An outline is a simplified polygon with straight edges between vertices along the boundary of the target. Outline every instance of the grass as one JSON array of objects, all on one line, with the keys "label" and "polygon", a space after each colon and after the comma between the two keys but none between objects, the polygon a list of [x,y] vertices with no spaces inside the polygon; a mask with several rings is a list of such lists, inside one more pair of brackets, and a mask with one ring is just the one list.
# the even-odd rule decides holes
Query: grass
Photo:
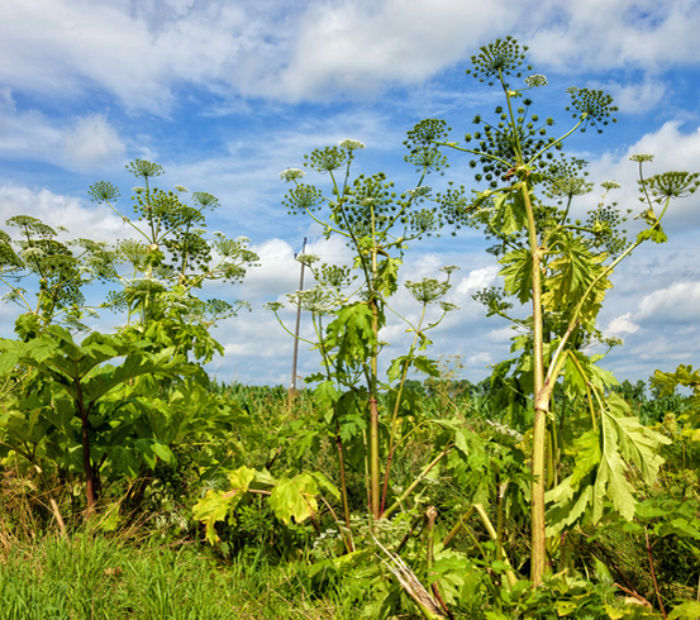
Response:
[{"label": "grass", "polygon": [[119,619],[130,618],[161,620],[197,620],[287,618],[330,618],[351,617],[333,597],[314,601],[308,596],[302,578],[296,575],[292,564],[275,567],[263,563],[242,560],[226,565],[217,564],[198,547],[184,545],[176,547],[150,545],[142,540],[138,548],[119,538],[81,533],[67,539],[48,536],[32,543],[14,545],[0,560],[0,616],[5,620]]}]

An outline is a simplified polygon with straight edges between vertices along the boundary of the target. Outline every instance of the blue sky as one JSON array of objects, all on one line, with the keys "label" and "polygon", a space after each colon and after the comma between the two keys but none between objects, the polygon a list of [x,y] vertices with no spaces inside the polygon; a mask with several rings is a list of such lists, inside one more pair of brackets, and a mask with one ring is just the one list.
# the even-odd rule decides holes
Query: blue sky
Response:
[{"label": "blue sky", "polygon": [[[568,151],[590,161],[591,181],[617,180],[624,188],[618,195],[620,206],[635,206],[635,168],[627,159],[634,152],[654,153],[652,172],[675,169],[700,171],[700,2],[693,0],[631,2],[622,0],[540,1],[405,0],[284,2],[277,0],[7,0],[0,4],[0,222],[22,212],[68,227],[73,235],[112,240],[128,235],[117,217],[87,201],[86,187],[98,179],[112,180],[125,196],[134,184],[123,165],[137,156],[159,162],[167,172],[158,185],[213,192],[223,203],[209,225],[232,236],[247,235],[263,260],[241,286],[212,291],[225,297],[249,299],[254,311],[222,323],[216,333],[227,352],[210,367],[221,379],[257,383],[289,383],[292,343],[261,305],[296,289],[299,269],[292,257],[306,235],[312,251],[331,261],[348,258],[341,243],[325,242],[307,221],[287,215],[280,203],[285,191],[278,172],[301,164],[304,152],[348,138],[360,140],[368,147],[358,155],[358,171],[386,171],[402,188],[416,182],[413,170],[402,161],[404,135],[420,118],[446,118],[459,136],[468,131],[475,112],[489,113],[497,96],[463,74],[478,46],[510,33],[529,46],[534,72],[546,74],[551,84],[534,95],[541,114],[555,113],[564,128],[564,90],[572,85],[607,89],[619,105],[618,122],[601,136],[580,133],[568,143]],[[680,363],[698,363],[700,348],[700,206],[696,197],[676,203],[668,218],[669,244],[641,249],[619,268],[599,322],[602,330],[625,340],[603,363],[621,378],[647,378],[655,368],[671,369]],[[461,355],[467,378],[482,379],[491,364],[507,356],[510,332],[504,321],[486,317],[470,295],[483,286],[497,283],[497,268],[478,235],[469,231],[457,237],[428,240],[407,256],[403,277],[435,276],[443,264],[459,264],[451,299],[460,306],[434,333],[433,355]],[[465,163],[456,159],[447,176],[468,184],[472,180]],[[385,334],[397,354],[406,335],[399,326],[389,325]],[[315,370],[317,358],[301,347],[301,374]],[[8,329],[17,308],[0,305],[0,322]],[[104,316],[94,327],[106,330],[119,322],[117,317]],[[396,304],[410,314],[408,297],[402,293]]]}]

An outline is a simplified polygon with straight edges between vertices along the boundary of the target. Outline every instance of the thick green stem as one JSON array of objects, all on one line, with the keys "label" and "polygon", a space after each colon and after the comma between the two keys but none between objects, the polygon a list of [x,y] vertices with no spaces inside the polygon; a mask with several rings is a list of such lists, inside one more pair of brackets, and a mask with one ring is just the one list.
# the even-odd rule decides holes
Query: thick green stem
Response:
[{"label": "thick green stem", "polygon": [[369,422],[370,474],[370,510],[374,519],[380,519],[380,478],[379,455],[379,424],[377,395],[378,375],[378,351],[379,309],[377,301],[377,292],[376,287],[378,274],[376,237],[374,208],[371,206],[371,234],[372,238],[371,257],[371,281],[369,302],[372,314],[372,327],[373,339],[371,351],[369,395],[369,410],[370,418]]},{"label": "thick green stem", "polygon": [[89,518],[94,511],[95,499],[95,479],[90,456],[90,446],[88,430],[88,417],[89,413],[85,407],[80,380],[76,378],[74,384],[76,389],[77,397],[76,402],[81,420],[81,430],[83,454],[83,462],[86,485],[86,504],[87,502],[86,516]]},{"label": "thick green stem", "polygon": [[[490,520],[482,504],[475,504],[474,507],[490,537],[492,541],[498,544],[498,534]],[[511,588],[515,586],[517,582],[517,579],[512,569],[509,559],[502,546],[499,549],[500,559],[509,567],[505,572],[508,583]]]},{"label": "thick green stem", "polygon": [[385,469],[382,490],[380,514],[384,511],[385,507],[391,468],[396,447],[395,437],[396,431],[396,425],[398,418],[403,389],[407,375],[410,362],[413,356],[427,308],[427,303],[424,303],[418,325],[414,330],[414,337],[407,356],[403,366],[402,373],[397,391],[390,427],[390,434],[387,461]]},{"label": "thick green stem", "polygon": [[533,442],[531,468],[533,479],[531,490],[531,579],[534,585],[539,585],[542,581],[546,563],[545,510],[545,466],[546,420],[549,409],[551,386],[549,380],[546,385],[544,379],[542,298],[541,269],[541,257],[542,249],[539,245],[533,211],[527,181],[523,180],[521,187],[522,195],[527,214],[529,243],[532,259],[531,267],[532,279],[533,341],[534,399],[535,416],[533,430]]}]

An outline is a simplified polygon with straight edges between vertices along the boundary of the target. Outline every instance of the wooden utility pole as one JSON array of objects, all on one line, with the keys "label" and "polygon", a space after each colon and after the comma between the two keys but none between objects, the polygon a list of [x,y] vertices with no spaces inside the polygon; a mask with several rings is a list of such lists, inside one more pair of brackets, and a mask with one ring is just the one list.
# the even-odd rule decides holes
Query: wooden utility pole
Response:
[{"label": "wooden utility pole", "polygon": [[[292,370],[291,382],[288,395],[289,403],[291,405],[296,390],[297,368],[298,355],[299,337],[301,314],[301,304],[299,301],[297,308],[295,331],[295,336],[293,353]],[[304,275],[305,263],[301,261],[301,265],[300,274],[299,291],[303,291],[304,283]],[[308,238],[304,237],[301,253],[302,257],[305,253],[305,249]],[[295,254],[295,258],[297,260],[299,255]]]}]

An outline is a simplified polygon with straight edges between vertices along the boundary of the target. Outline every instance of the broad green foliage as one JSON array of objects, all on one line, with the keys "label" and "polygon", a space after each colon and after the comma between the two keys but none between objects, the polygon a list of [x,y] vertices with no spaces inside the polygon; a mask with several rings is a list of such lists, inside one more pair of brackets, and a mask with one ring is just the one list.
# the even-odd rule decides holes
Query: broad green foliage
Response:
[{"label": "broad green foliage", "polygon": [[[206,235],[206,212],[219,204],[216,198],[204,192],[192,192],[190,205],[182,198],[185,188],[170,193],[151,186],[151,179],[163,173],[160,165],[138,159],[127,166],[145,185],[134,189],[134,219],[119,215],[141,238],[122,240],[114,247],[84,239],[73,242],[59,241],[58,232],[32,217],[17,216],[7,221],[15,233],[0,232],[0,281],[9,287],[8,297],[24,306],[25,312],[15,322],[20,341],[1,341],[0,375],[4,378],[1,435],[3,455],[33,466],[47,486],[52,475],[68,481],[78,471],[86,482],[86,497],[89,514],[108,483],[124,476],[133,482],[127,493],[129,502],[140,503],[160,461],[173,469],[177,462],[172,448],[187,438],[199,437],[231,425],[238,413],[236,407],[208,391],[210,383],[202,369],[188,363],[188,359],[206,362],[223,350],[209,332],[218,319],[235,314],[245,302],[229,303],[220,299],[201,300],[194,294],[207,281],[241,282],[247,267],[257,260],[244,238],[230,239],[220,234]],[[97,315],[94,309],[86,308],[84,288],[96,281],[119,284],[119,290],[109,292],[102,307],[124,312],[127,325],[112,334],[90,333],[79,344],[65,327],[86,330],[82,318]],[[111,183],[100,181],[88,190],[92,200],[106,203],[114,210],[119,191]],[[35,306],[30,293],[14,283],[37,284]]]},{"label": "broad green foliage", "polygon": [[[0,341],[0,374],[13,374],[20,386],[6,396],[6,409],[2,431],[4,448],[17,452],[36,465],[38,446],[50,457],[65,454],[57,463],[68,470],[80,468],[85,479],[88,508],[92,510],[99,485],[99,464],[109,458],[109,466],[116,472],[136,473],[140,461],[154,468],[156,458],[173,463],[173,456],[168,446],[149,434],[143,435],[143,425],[123,408],[129,401],[144,396],[138,381],[139,377],[171,377],[187,371],[182,357],[173,356],[173,349],[164,349],[154,353],[147,351],[147,342],[135,342],[123,335],[91,334],[78,345],[66,329],[56,325],[48,327],[44,334],[26,342],[6,340]],[[115,399],[111,396],[126,385],[131,386]],[[122,358],[115,366],[106,362]]]},{"label": "broad green foliage", "polygon": [[604,409],[600,410],[601,432],[587,431],[575,440],[571,450],[576,459],[572,474],[546,493],[546,501],[553,504],[548,513],[548,534],[553,535],[585,515],[594,525],[602,518],[608,501],[612,501],[612,507],[626,519],[631,520],[635,513],[634,489],[626,477],[630,465],[634,465],[646,484],[651,484],[655,480],[663,460],[659,454],[659,445],[671,443],[669,439],[640,424],[638,418],[629,415],[629,406],[618,394],[610,393],[607,398]]},{"label": "broad green foliage", "polygon": [[292,522],[300,523],[315,516],[318,511],[318,496],[323,490],[334,499],[339,499],[340,493],[325,477],[322,473],[302,473],[290,478],[283,477],[276,480],[267,470],[259,471],[244,466],[227,473],[227,482],[230,486],[230,490],[218,490],[210,489],[193,507],[194,517],[206,524],[206,537],[212,545],[219,539],[214,528],[215,524],[224,520],[235,521],[235,508],[250,493],[260,493],[269,496],[269,504],[278,519],[288,525]]}]

